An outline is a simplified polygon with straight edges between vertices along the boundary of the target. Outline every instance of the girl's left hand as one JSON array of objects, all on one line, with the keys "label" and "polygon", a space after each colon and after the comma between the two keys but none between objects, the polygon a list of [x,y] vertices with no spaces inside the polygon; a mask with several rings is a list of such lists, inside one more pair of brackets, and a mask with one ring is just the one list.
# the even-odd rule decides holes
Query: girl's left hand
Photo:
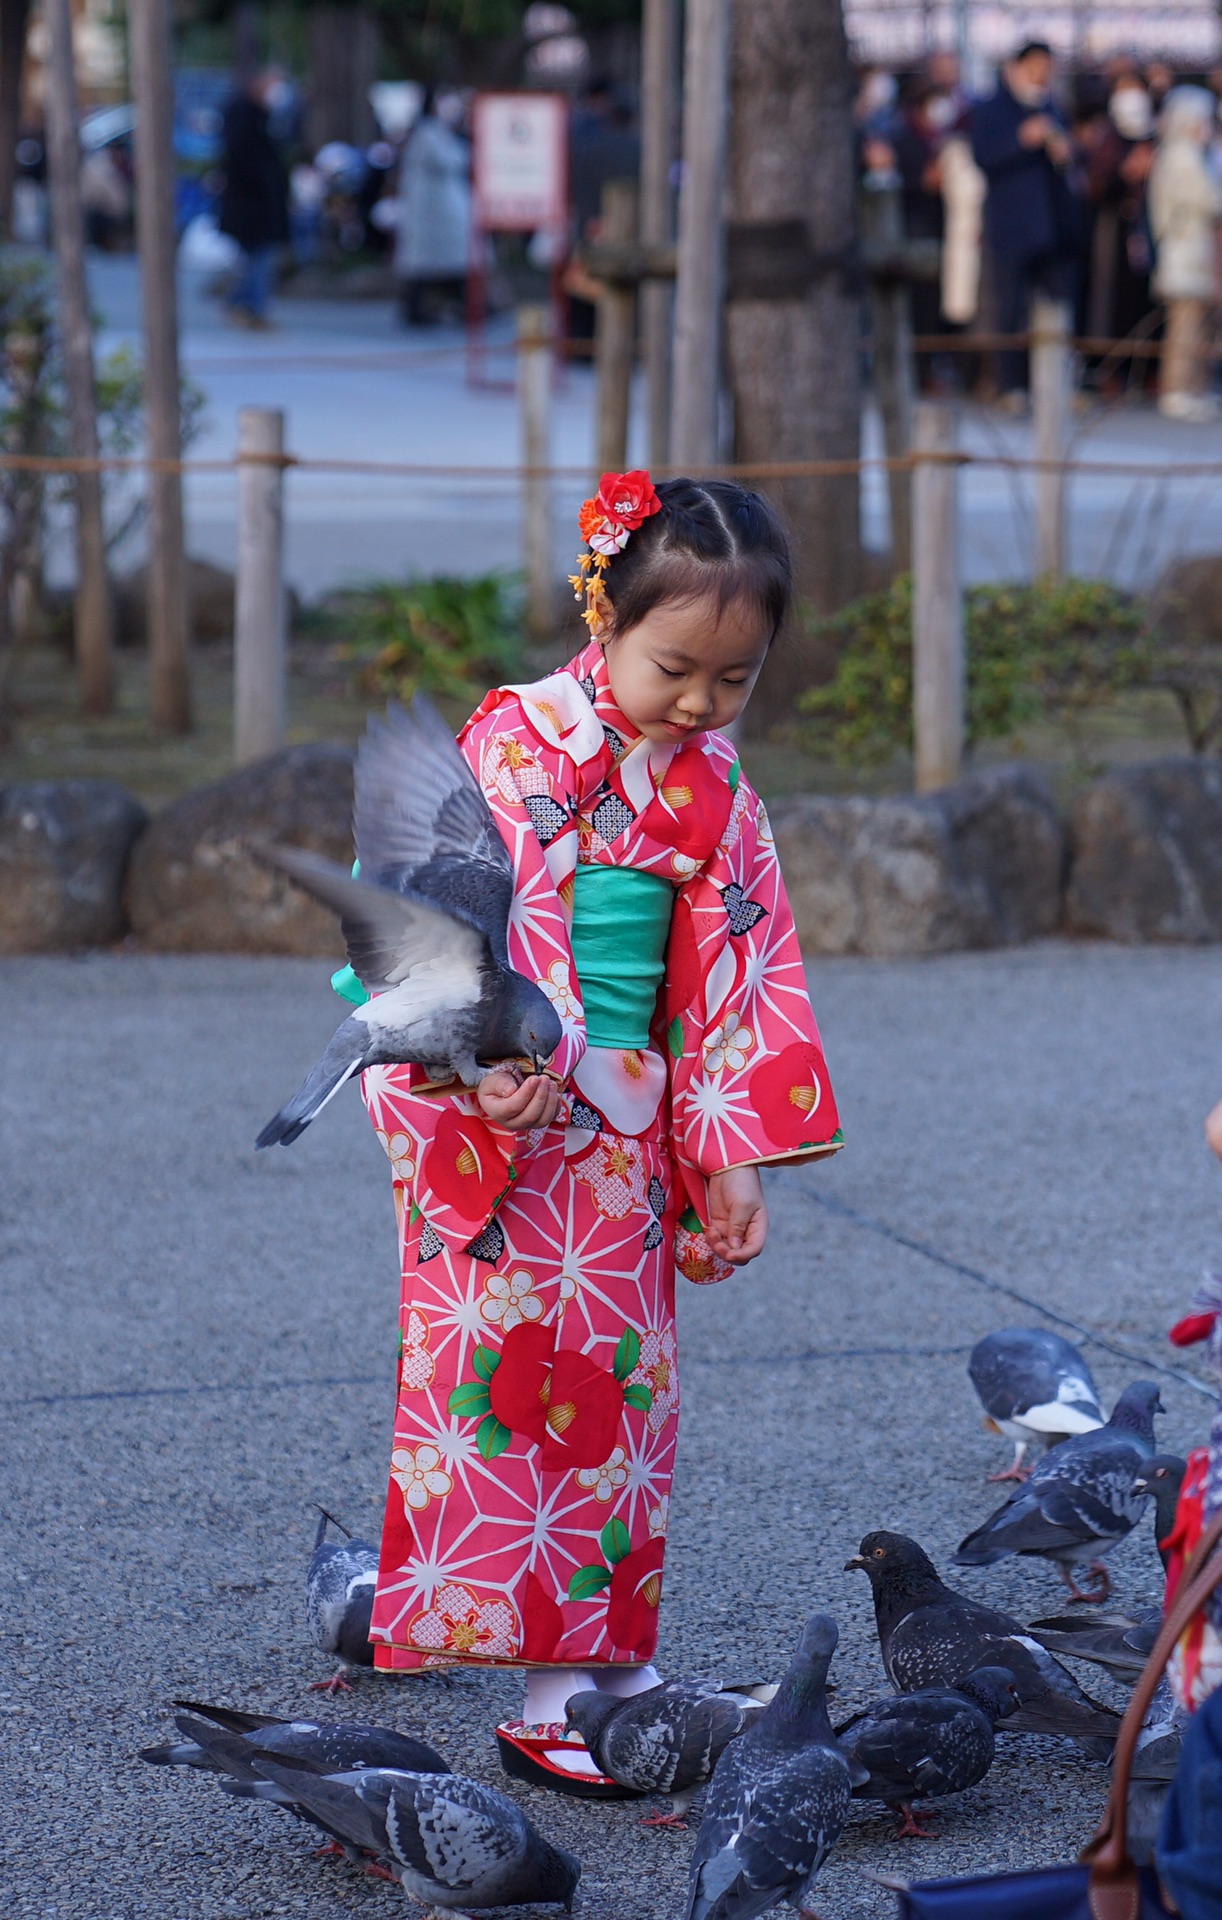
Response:
[{"label": "girl's left hand", "polygon": [[763,1250],[768,1230],[768,1216],[758,1167],[744,1166],[713,1174],[708,1181],[710,1217],[705,1236],[714,1253],[734,1266],[746,1265]]}]

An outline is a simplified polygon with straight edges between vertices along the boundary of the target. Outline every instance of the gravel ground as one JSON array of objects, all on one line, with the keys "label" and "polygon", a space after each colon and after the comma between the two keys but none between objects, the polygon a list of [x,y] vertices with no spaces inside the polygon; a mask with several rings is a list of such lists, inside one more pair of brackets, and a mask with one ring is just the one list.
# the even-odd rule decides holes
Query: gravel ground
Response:
[{"label": "gravel ground", "polygon": [[[8,1920],[319,1920],[399,1911],[398,1893],[312,1856],[309,1837],[282,1815],[225,1799],[208,1779],[142,1767],[134,1750],[165,1734],[175,1693],[297,1714],[318,1705],[305,1686],[328,1671],[303,1635],[302,1580],[317,1498],[367,1533],[377,1529],[392,1407],[395,1325],[393,1226],[385,1166],[353,1093],[289,1151],[254,1155],[250,1145],[337,1017],[319,964],[116,955],[0,964],[0,1233],[7,1468],[0,1687]],[[835,1707],[847,1710],[883,1686],[865,1580],[840,1569],[870,1526],[910,1530],[942,1561],[995,1497],[983,1479],[1006,1455],[984,1432],[963,1370],[969,1345],[988,1329],[1039,1317],[1006,1289],[1079,1321],[1136,1358],[1087,1346],[1106,1400],[1131,1377],[1174,1362],[1163,1333],[1214,1250],[1222,1181],[1200,1142],[1201,1116],[1217,1095],[1222,976],[1214,953],[1052,945],[915,963],[820,962],[812,976],[851,1145],[832,1165],[769,1176],[775,1230],[765,1259],[721,1288],[682,1290],[685,1408],[660,1656],[665,1670],[776,1674],[812,1606],[830,1608],[842,1626]],[[1105,1777],[1065,1743],[1008,1736],[984,1786],[937,1809],[938,1841],[894,1843],[880,1810],[856,1809],[818,1893],[825,1920],[867,1920],[894,1910],[871,1873],[944,1874],[1070,1857],[1098,1817]],[[639,1807],[574,1803],[510,1786],[543,1826],[587,1862],[578,1910],[590,1920],[656,1920],[679,1913],[690,1840],[639,1828]],[[498,1782],[490,1728],[516,1704],[515,1675],[365,1678],[329,1712],[426,1728],[459,1767]],[[1056,1608],[1058,1581],[1042,1564],[1012,1562],[959,1576],[964,1587],[1027,1616]],[[1120,1600],[1140,1605],[1156,1597],[1158,1567],[1145,1526],[1112,1556]],[[1182,1448],[1203,1437],[1209,1402],[1166,1374],[1161,1443]]]}]

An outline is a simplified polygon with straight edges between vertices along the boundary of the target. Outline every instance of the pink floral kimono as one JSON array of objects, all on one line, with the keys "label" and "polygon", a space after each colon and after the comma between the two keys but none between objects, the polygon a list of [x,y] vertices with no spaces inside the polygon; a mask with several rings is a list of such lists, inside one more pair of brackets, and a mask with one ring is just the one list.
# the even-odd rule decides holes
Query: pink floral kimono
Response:
[{"label": "pink floral kimono", "polygon": [[[733,745],[714,732],[672,746],[642,739],[614,706],[598,644],[546,680],[489,694],[460,741],[512,854],[517,879],[508,943],[512,963],[547,992],[564,1026],[552,1069],[564,1085],[565,1109],[552,1127],[519,1136],[488,1122],[471,1092],[426,1093],[420,1068],[373,1068],[364,1075],[365,1102],[392,1164],[402,1246],[401,1354],[396,1422],[372,1632],[378,1667],[412,1669],[458,1663],[586,1666],[649,1661],[655,1648],[679,1402],[674,1315],[674,1271],[702,1284],[728,1274],[703,1237],[709,1174],[739,1165],[801,1160],[837,1149],[842,1139],[766,813],[740,772]],[[588,897],[579,865],[654,876],[649,899],[607,899],[599,1034],[589,1033],[575,960],[574,896]],[[645,1032],[617,1039],[618,967],[624,990],[648,993]],[[657,971],[632,977],[638,933],[662,895]]]}]

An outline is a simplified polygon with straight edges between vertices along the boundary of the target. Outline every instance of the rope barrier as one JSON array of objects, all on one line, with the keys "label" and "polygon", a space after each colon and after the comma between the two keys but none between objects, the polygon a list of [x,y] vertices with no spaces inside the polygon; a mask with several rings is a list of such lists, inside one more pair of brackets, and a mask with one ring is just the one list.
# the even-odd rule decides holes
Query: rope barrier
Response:
[{"label": "rope barrier", "polygon": [[[387,478],[436,479],[514,484],[537,479],[590,483],[593,469],[588,465],[542,466],[382,461],[252,452],[224,458],[168,460],[145,455],[85,457],[17,454],[0,454],[0,470],[58,474],[145,470],[157,473],[235,473],[243,466],[265,465],[308,473],[365,474]],[[1051,458],[991,451],[932,451],[871,458],[701,464],[697,470],[701,477],[786,481],[882,472],[908,473],[921,464],[1165,480],[1222,476],[1222,461],[1168,462]],[[692,469],[675,464],[652,468],[656,478],[684,477]]]}]

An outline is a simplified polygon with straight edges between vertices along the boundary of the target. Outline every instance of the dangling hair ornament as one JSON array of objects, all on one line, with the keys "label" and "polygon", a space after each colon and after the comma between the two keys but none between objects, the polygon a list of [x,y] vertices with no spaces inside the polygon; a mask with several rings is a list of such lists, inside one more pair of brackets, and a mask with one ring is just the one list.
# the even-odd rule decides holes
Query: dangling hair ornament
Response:
[{"label": "dangling hair ornament", "polygon": [[578,601],[585,601],[582,617],[592,637],[599,638],[609,624],[610,610],[604,576],[612,556],[623,550],[631,533],[637,530],[647,518],[660,510],[662,504],[647,471],[640,470],[621,474],[603,473],[597,495],[584,501],[579,513],[579,529],[590,550],[578,556],[578,572],[568,577]]}]

